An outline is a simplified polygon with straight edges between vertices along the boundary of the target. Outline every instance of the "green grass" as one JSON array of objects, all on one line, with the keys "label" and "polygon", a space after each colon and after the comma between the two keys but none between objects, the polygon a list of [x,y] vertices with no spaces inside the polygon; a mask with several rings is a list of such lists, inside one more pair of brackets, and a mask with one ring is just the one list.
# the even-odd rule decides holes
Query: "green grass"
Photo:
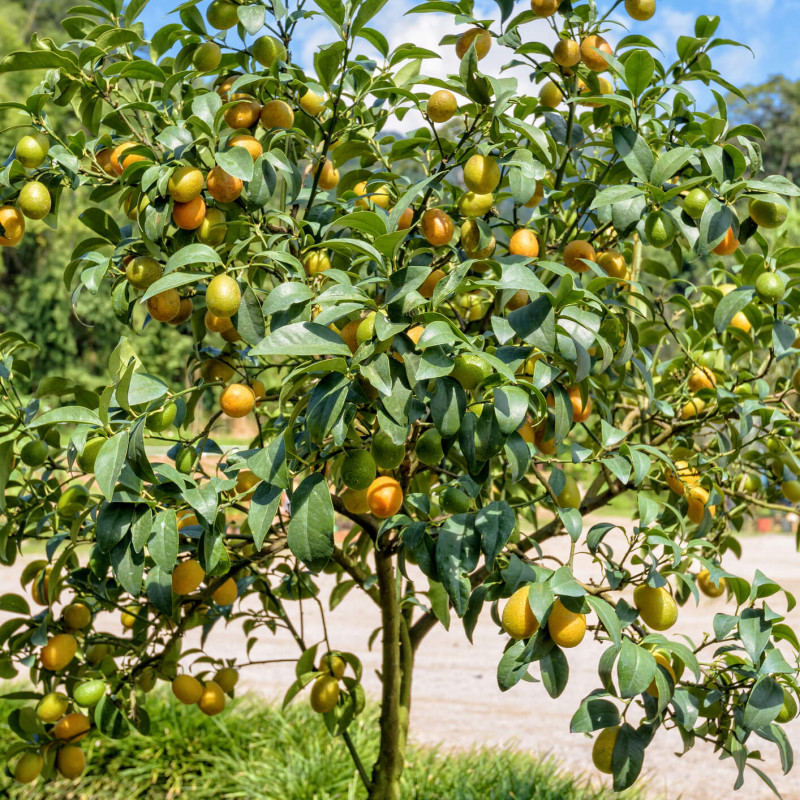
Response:
[{"label": "green grass", "polygon": [[[184,707],[162,693],[152,695],[147,707],[151,717],[151,738],[134,735],[117,742],[95,736],[83,741],[88,760],[87,771],[78,783],[61,780],[48,784],[41,781],[33,787],[16,785],[6,776],[0,777],[0,797],[18,800],[158,800],[181,798],[199,800],[359,800],[365,797],[342,739],[331,739],[318,718],[302,703],[283,712],[254,698],[241,699],[218,717],[206,718],[195,707]],[[506,748],[455,753],[427,748],[412,748],[408,755],[402,800],[613,800],[644,800],[641,792],[616,795],[608,791],[591,789],[562,770],[555,762]],[[373,708],[351,732],[357,748],[366,764],[376,752],[377,717]],[[15,704],[0,700],[0,743],[4,748],[16,739],[5,723],[9,711]],[[589,747],[576,738],[576,746]]]}]

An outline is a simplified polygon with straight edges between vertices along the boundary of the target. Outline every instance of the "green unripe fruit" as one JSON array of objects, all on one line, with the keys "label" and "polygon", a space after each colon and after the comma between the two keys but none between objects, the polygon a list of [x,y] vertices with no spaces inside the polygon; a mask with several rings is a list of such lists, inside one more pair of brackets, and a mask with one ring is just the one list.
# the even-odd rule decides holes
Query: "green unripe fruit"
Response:
[{"label": "green unripe fruit", "polygon": [[450,514],[456,514],[465,513],[469,510],[470,502],[469,496],[464,492],[452,486],[446,486],[440,495],[440,505],[443,512]]},{"label": "green unripe fruit", "polygon": [[672,245],[677,235],[677,228],[674,221],[670,215],[664,211],[652,211],[645,220],[645,231],[648,242],[652,246],[661,249],[666,249]]},{"label": "green unripe fruit", "polygon": [[711,198],[711,193],[705,189],[698,187],[690,191],[684,201],[683,209],[692,219],[697,220],[701,218],[703,213]]},{"label": "green unripe fruit", "polygon": [[782,707],[776,719],[776,722],[783,724],[793,720],[797,715],[798,711],[798,707],[796,699],[793,693],[785,688],[783,689],[784,699]]},{"label": "green unripe fruit", "polygon": [[176,469],[183,474],[190,474],[195,464],[196,457],[196,453],[195,449],[189,446],[185,446],[180,448],[175,458]]},{"label": "green unripe fruit", "polygon": [[287,53],[284,44],[276,38],[268,35],[265,35],[255,40],[251,46],[250,51],[254,59],[263,66],[268,68],[277,60],[286,61]]},{"label": "green unripe fruit", "polygon": [[44,161],[49,151],[49,141],[45,135],[39,132],[33,134],[24,136],[17,142],[15,153],[16,157],[24,167],[31,169],[40,166]]},{"label": "green unripe fruit", "polygon": [[773,305],[779,303],[783,298],[785,294],[785,284],[779,275],[771,272],[762,273],[757,279],[755,285],[756,293],[761,301],[767,304]]},{"label": "green unripe fruit", "polygon": [[405,458],[405,449],[404,445],[396,445],[390,436],[386,433],[381,431],[374,436],[371,448],[371,453],[378,468],[385,470],[389,470],[398,468]]},{"label": "green unripe fruit", "polygon": [[349,488],[356,491],[361,491],[367,489],[377,475],[376,461],[370,453],[364,450],[359,450],[345,456],[341,469],[341,477],[344,484]]},{"label": "green unripe fruit", "polygon": [[106,439],[102,437],[93,437],[86,442],[82,451],[77,457],[76,462],[79,468],[85,473],[93,473],[97,457]]},{"label": "green unripe fruit", "polygon": [[442,438],[439,432],[434,429],[430,429],[421,435],[417,441],[415,451],[417,457],[421,463],[431,466],[437,464],[443,459],[444,455],[442,445]]},{"label": "green unripe fruit", "polygon": [[27,751],[21,756],[16,765],[14,771],[14,776],[17,782],[25,784],[34,782],[40,775],[44,765],[44,761],[42,755],[38,752]]},{"label": "green unripe fruit", "polygon": [[790,480],[788,481],[784,481],[781,485],[781,493],[789,502],[794,503],[800,502],[800,481],[796,480]]},{"label": "green unripe fruit", "polygon": [[450,377],[458,381],[466,391],[472,391],[484,380],[492,374],[492,368],[481,356],[471,353],[459,354],[455,359],[454,364]]},{"label": "green unripe fruit", "polygon": [[86,505],[89,497],[89,493],[87,488],[80,484],[69,486],[62,494],[57,502],[57,508],[60,514],[67,518],[74,518],[78,516]]},{"label": "green unripe fruit", "polygon": [[198,46],[193,55],[192,60],[193,65],[198,71],[205,72],[214,70],[220,65],[222,54],[219,46],[214,42],[205,42]]},{"label": "green unripe fruit", "polygon": [[147,428],[154,432],[162,432],[172,425],[176,417],[177,411],[177,405],[173,402],[168,402],[162,409],[152,412],[148,415],[145,423]]},{"label": "green unripe fruit", "polygon": [[42,183],[38,181],[31,181],[26,184],[20,192],[18,199],[18,205],[24,216],[30,219],[37,220],[43,219],[50,212],[52,205],[52,200],[49,192],[46,186]]},{"label": "green unripe fruit", "polygon": [[104,695],[106,690],[106,685],[104,681],[96,679],[77,685],[72,692],[73,698],[76,704],[83,707],[92,707],[96,705]]},{"label": "green unripe fruit", "polygon": [[206,18],[210,25],[219,30],[227,30],[238,25],[238,13],[237,6],[233,3],[226,0],[214,0],[209,6],[206,13]]},{"label": "green unripe fruit", "polygon": [[48,454],[48,445],[42,440],[33,440],[24,445],[20,453],[20,458],[23,463],[30,467],[40,467],[45,461]]},{"label": "green unripe fruit", "polygon": [[752,220],[760,227],[768,229],[772,229],[780,227],[786,221],[788,214],[788,208],[780,202],[774,202],[767,200],[755,198],[750,203],[749,210],[749,214]]},{"label": "green unripe fruit", "polygon": [[64,715],[68,707],[69,700],[65,695],[56,692],[52,692],[42,697],[36,708],[36,715],[42,721],[48,723],[54,723]]},{"label": "green unripe fruit", "polygon": [[131,285],[138,289],[145,290],[162,277],[163,271],[160,263],[150,256],[138,256],[130,261],[126,266],[125,270],[127,279]]}]

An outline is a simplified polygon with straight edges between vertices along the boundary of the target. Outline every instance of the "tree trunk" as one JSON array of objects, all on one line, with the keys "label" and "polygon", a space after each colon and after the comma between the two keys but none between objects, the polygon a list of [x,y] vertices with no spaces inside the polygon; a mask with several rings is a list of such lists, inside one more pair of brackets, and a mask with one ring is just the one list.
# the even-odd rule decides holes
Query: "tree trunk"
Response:
[{"label": "tree trunk", "polygon": [[381,602],[383,638],[382,651],[382,679],[383,685],[380,720],[380,744],[378,757],[373,769],[369,800],[400,800],[400,781],[404,765],[409,720],[411,681],[413,666],[413,657],[406,620],[400,610],[394,565],[390,556],[383,554],[376,548],[376,571]]}]

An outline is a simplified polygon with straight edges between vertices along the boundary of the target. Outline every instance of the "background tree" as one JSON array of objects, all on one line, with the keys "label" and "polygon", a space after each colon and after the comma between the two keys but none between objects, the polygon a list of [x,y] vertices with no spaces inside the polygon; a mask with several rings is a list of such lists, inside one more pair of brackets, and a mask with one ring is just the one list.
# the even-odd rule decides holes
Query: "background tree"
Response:
[{"label": "background tree", "polygon": [[[27,400],[28,341],[10,332],[1,337],[0,481],[4,491],[0,549],[7,564],[44,539],[46,557],[27,563],[22,581],[37,610],[21,594],[3,597],[2,674],[10,678],[24,665],[37,689],[9,721],[21,740],[7,755],[18,780],[80,775],[84,758],[78,741],[92,729],[113,737],[149,729],[144,696],[158,679],[169,680],[177,700],[217,715],[237,683],[237,664],[183,648],[186,631],[239,620],[248,639],[279,633],[298,643],[297,678],[286,701],[304,692],[333,735],[342,735],[371,800],[399,799],[415,656],[429,630],[457,616],[470,637],[480,614],[489,614],[508,636],[496,678],[504,691],[537,674],[549,695],[560,697],[569,679],[569,653],[588,633],[604,644],[596,690],[576,709],[571,729],[594,734],[593,761],[622,789],[636,781],[649,743],[662,727],[678,728],[687,747],[706,742],[744,770],[759,758],[760,739],[775,743],[788,770],[792,752],[781,724],[796,715],[796,637],[781,615],[795,600],[760,572],[742,577],[720,566],[752,507],[786,510],[800,499],[796,356],[799,251],[776,236],[798,187],[780,176],[763,176],[759,131],[729,124],[721,96],[713,113],[697,112],[687,85],[698,79],[735,91],[712,67],[719,18],[700,16],[671,63],[658,62],[646,37],[625,35],[613,49],[603,37],[616,4],[538,1],[517,17],[504,0],[497,23],[476,20],[470,2],[427,2],[414,11],[452,14],[465,30],[442,41],[461,59],[457,76],[427,78],[422,65],[438,55],[410,43],[391,50],[372,22],[381,2],[326,0],[316,8],[214,0],[204,20],[191,1],[147,42],[137,17],[146,1],[100,0],[65,17],[66,44],[38,38],[2,61],[2,75],[48,70],[36,92],[2,106],[30,125],[1,172],[0,245],[24,247],[26,218],[55,222],[61,205],[74,195],[85,229],[65,269],[73,300],[105,295],[119,326],[153,329],[172,351],[188,350],[184,382],[149,368],[134,337],[119,340],[100,390],[51,377]],[[331,608],[350,590],[362,591],[381,609],[382,685],[379,753],[374,766],[362,764],[347,730],[364,705],[359,656],[306,638],[302,614],[328,612],[316,599],[323,570],[335,576]],[[682,604],[728,592],[732,603],[699,642],[670,634]],[[332,39],[315,53],[313,76],[291,59],[295,32],[309,14],[325,19]],[[251,416],[259,430],[250,448],[223,454],[214,439],[220,418]],[[511,64],[525,67],[533,82],[482,73],[480,63],[491,48],[507,48]],[[623,495],[633,502],[632,530],[584,519]],[[560,35],[557,48],[526,40],[520,25],[543,16]],[[411,109],[426,123],[407,138],[388,134]],[[191,426],[200,402],[213,396],[218,408],[197,435]],[[50,111],[70,106],[83,127],[59,130]],[[181,438],[165,463],[154,453],[174,426]],[[635,20],[653,17],[653,0],[626,0]],[[567,559],[548,550],[557,535],[571,541]],[[124,636],[108,631],[107,613],[120,613]],[[336,541],[337,514],[351,525],[343,541]]]}]

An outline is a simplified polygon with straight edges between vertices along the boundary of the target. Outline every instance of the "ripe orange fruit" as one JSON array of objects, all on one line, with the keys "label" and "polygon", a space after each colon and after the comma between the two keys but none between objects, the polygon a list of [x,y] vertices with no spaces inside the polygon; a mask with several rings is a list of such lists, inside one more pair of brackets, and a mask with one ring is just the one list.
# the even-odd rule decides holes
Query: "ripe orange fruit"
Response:
[{"label": "ripe orange fruit", "polygon": [[212,598],[213,602],[220,606],[229,606],[235,601],[238,595],[238,588],[235,580],[231,576],[217,588],[212,594]]},{"label": "ripe orange fruit", "polygon": [[100,149],[95,155],[95,160],[104,172],[109,175],[114,175],[116,174],[113,166],[111,162],[111,156],[114,149],[110,147]]},{"label": "ripe orange fruit", "polygon": [[700,478],[700,473],[689,465],[687,461],[675,461],[676,471],[670,469],[665,472],[665,479],[670,489],[676,494],[680,496],[684,496],[687,486],[691,486],[699,482]]},{"label": "ripe orange fruit", "polygon": [[258,121],[262,111],[262,107],[258,101],[247,95],[237,94],[230,99],[236,102],[224,111],[224,118],[227,125],[231,128],[236,129],[248,129],[253,127]]},{"label": "ripe orange fruit", "polygon": [[531,0],[531,8],[534,13],[541,17],[549,17],[555,14],[559,7],[561,0]]},{"label": "ripe orange fruit", "polygon": [[492,44],[492,38],[490,32],[483,28],[473,28],[468,30],[459,37],[456,44],[456,53],[459,59],[462,59],[474,41],[475,49],[478,60],[483,59],[488,53]]},{"label": "ripe orange fruit", "polygon": [[577,41],[570,39],[561,39],[555,46],[553,50],[553,60],[560,66],[566,68],[570,68],[578,64],[581,59],[580,45]]},{"label": "ripe orange fruit", "polygon": [[196,230],[202,223],[206,214],[206,204],[204,200],[200,195],[190,201],[185,203],[175,203],[173,207],[172,216],[174,224],[179,228],[185,230]]},{"label": "ripe orange fruit", "polygon": [[83,738],[89,731],[91,726],[89,718],[85,715],[79,712],[75,712],[66,715],[56,724],[52,732],[55,738],[68,741],[75,742]]},{"label": "ripe orange fruit", "polygon": [[514,232],[509,241],[508,249],[510,254],[524,256],[528,258],[537,258],[539,254],[539,243],[535,231],[527,228],[521,228]]},{"label": "ripe orange fruit", "polygon": [[591,413],[592,409],[592,399],[588,395],[584,406],[580,391],[578,387],[573,387],[569,389],[569,395],[573,411],[573,422],[583,422],[587,420]]},{"label": "ripe orange fruit", "polygon": [[430,299],[432,296],[436,286],[446,275],[442,270],[437,268],[431,271],[431,272],[418,290],[419,294],[426,299]]},{"label": "ripe orange fruit", "polygon": [[379,476],[372,482],[367,490],[367,502],[371,513],[378,518],[385,519],[391,517],[399,511],[403,503],[403,492],[397,480],[388,476]]},{"label": "ripe orange fruit", "polygon": [[289,104],[281,100],[269,100],[263,107],[260,114],[260,119],[263,126],[268,129],[276,128],[291,129],[294,122],[294,113]]},{"label": "ripe orange fruit", "polygon": [[597,264],[604,269],[609,276],[624,279],[628,277],[628,268],[624,257],[619,251],[613,250],[608,250],[597,254]]},{"label": "ripe orange fruit", "polygon": [[181,299],[176,289],[169,289],[149,298],[146,302],[147,309],[151,317],[156,320],[162,322],[169,322],[177,316],[180,310]]},{"label": "ripe orange fruit", "polygon": [[256,398],[252,389],[248,386],[243,384],[236,383],[228,386],[224,389],[220,397],[220,406],[224,414],[230,417],[236,418],[240,418],[245,416],[252,412],[255,407]]},{"label": "ripe orange fruit", "polygon": [[335,189],[339,182],[340,177],[338,170],[335,169],[331,161],[326,160],[317,171],[318,177],[318,185],[320,189],[327,191]]},{"label": "ripe orange fruit", "polygon": [[25,220],[23,215],[16,207],[5,205],[0,208],[0,226],[2,226],[3,232],[0,236],[0,246],[4,246],[9,247],[18,244],[25,232]]},{"label": "ripe orange fruit", "polygon": [[[608,63],[601,53],[607,53],[608,55],[612,55],[612,50],[608,42],[601,36],[594,34],[586,37],[581,43],[580,48],[582,61],[587,68],[595,72],[602,72],[608,69]],[[600,53],[596,52],[598,50],[602,51]]]},{"label": "ripe orange fruit", "polygon": [[40,660],[43,668],[53,672],[57,672],[65,668],[72,660],[77,652],[77,641],[72,634],[56,634],[48,639],[47,643],[43,646],[40,655]]},{"label": "ripe orange fruit", "polygon": [[189,298],[181,298],[177,315],[168,321],[171,325],[176,326],[184,323],[190,318],[193,312],[193,301]]},{"label": "ripe orange fruit", "polygon": [[723,239],[713,250],[714,253],[721,256],[726,256],[731,255],[737,251],[739,247],[739,242],[734,233],[733,228],[729,228]]},{"label": "ripe orange fruit", "polygon": [[408,229],[411,225],[413,221],[413,210],[410,208],[406,208],[401,214],[397,224],[397,230],[403,230]]},{"label": "ripe orange fruit", "polygon": [[208,311],[216,317],[231,318],[238,311],[241,301],[241,291],[237,282],[232,276],[221,274],[214,277],[208,285],[206,293],[206,303]]},{"label": "ripe orange fruit", "polygon": [[188,559],[177,564],[172,573],[171,580],[173,592],[177,595],[185,595],[190,594],[198,588],[205,577],[205,572],[197,560],[192,559]]},{"label": "ripe orange fruit", "polygon": [[686,488],[686,495],[688,502],[688,517],[693,523],[698,524],[702,522],[706,508],[707,508],[711,516],[715,516],[715,507],[708,505],[710,495],[708,491],[701,486],[695,484]]},{"label": "ripe orange fruit", "polygon": [[712,389],[716,387],[716,377],[710,368],[697,366],[692,369],[688,379],[688,386],[691,392],[696,392],[702,389]]},{"label": "ripe orange fruit", "polygon": [[313,117],[319,116],[322,112],[324,108],[324,99],[318,95],[313,91],[309,89],[299,98],[299,104],[306,113]]},{"label": "ripe orange fruit", "polygon": [[109,161],[114,174],[121,175],[125,168],[138,161],[145,160],[143,155],[136,154],[130,154],[126,157],[122,157],[126,150],[137,147],[137,143],[130,141],[117,144],[111,151]]},{"label": "ripe orange fruit", "polygon": [[230,318],[226,317],[217,317],[209,311],[207,311],[204,318],[205,325],[208,330],[212,332],[221,333],[233,327],[233,324]]},{"label": "ripe orange fruit", "polygon": [[86,761],[83,751],[79,746],[74,746],[70,745],[59,749],[56,759],[56,767],[61,776],[69,780],[73,780],[81,776],[85,769]]},{"label": "ripe orange fruit", "polygon": [[230,175],[217,165],[209,173],[207,179],[207,189],[212,198],[220,203],[230,203],[236,200],[241,194],[243,188],[243,184],[242,180]]},{"label": "ripe orange fruit", "polygon": [[241,147],[245,148],[249,153],[254,161],[263,154],[263,147],[258,139],[253,136],[244,134],[233,136],[229,141],[229,146]]},{"label": "ripe orange fruit", "polygon": [[565,265],[572,270],[579,273],[584,273],[590,268],[581,259],[596,262],[597,258],[596,252],[592,245],[588,242],[583,240],[574,240],[566,245],[563,256]]},{"label": "ripe orange fruit", "polygon": [[421,220],[421,231],[425,239],[433,246],[443,246],[449,243],[453,237],[454,227],[452,219],[443,211],[439,209],[428,209],[423,214]]},{"label": "ripe orange fruit", "polygon": [[746,315],[741,310],[735,314],[730,323],[729,327],[738,329],[747,334],[752,330],[752,325]]}]

